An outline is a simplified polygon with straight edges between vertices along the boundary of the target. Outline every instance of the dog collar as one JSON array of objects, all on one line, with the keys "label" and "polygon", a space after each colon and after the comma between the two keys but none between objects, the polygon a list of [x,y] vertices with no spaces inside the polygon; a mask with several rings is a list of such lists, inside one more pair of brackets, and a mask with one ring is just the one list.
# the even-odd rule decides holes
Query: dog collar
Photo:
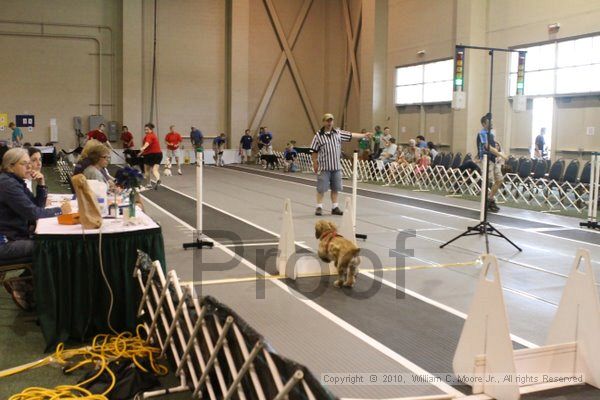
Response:
[{"label": "dog collar", "polygon": [[334,237],[342,237],[334,230],[328,230],[330,231],[326,231],[320,236],[320,240],[324,240],[326,241],[326,245],[324,246],[328,247],[331,241]]}]

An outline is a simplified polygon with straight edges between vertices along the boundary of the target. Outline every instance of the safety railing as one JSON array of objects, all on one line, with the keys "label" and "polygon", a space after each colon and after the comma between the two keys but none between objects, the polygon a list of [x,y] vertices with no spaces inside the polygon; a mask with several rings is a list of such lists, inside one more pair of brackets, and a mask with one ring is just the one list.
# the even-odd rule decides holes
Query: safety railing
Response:
[{"label": "safety railing", "polygon": [[[459,197],[474,197],[479,196],[481,189],[481,174],[476,170],[462,170],[458,168],[446,168],[442,166],[431,166],[423,167],[413,164],[401,164],[394,162],[385,164],[381,161],[369,161],[359,160],[357,171],[359,182],[375,183],[387,186],[394,186],[425,191],[435,191]],[[515,203],[535,207],[549,211],[574,211],[581,213],[587,210],[590,192],[589,184],[581,182],[560,182],[544,178],[522,177],[517,174],[509,173],[504,175],[503,183],[496,196],[497,201],[507,203]],[[352,175],[352,160],[342,159],[342,166],[343,176],[349,179]]]}]

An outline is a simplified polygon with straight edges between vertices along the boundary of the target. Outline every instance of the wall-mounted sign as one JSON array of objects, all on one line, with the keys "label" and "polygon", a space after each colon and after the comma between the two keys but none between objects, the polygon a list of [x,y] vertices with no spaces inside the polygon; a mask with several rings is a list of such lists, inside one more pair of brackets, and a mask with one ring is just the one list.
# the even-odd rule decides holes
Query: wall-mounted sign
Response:
[{"label": "wall-mounted sign", "polygon": [[17,127],[34,127],[35,125],[35,119],[34,115],[16,115],[16,123]]}]

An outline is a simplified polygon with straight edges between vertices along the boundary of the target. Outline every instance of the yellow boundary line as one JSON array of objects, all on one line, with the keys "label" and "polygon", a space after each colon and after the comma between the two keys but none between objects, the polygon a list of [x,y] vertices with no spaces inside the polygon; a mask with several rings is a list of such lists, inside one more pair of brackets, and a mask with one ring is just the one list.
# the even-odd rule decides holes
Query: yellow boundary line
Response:
[{"label": "yellow boundary line", "polygon": [[[181,284],[206,285],[228,284],[235,283],[251,282],[261,280],[269,280],[286,279],[286,276],[281,275],[264,275],[235,278],[229,278],[200,281],[193,281],[181,282]],[[364,269],[360,268],[358,272],[384,272],[402,270],[408,271],[411,270],[430,269],[443,268],[470,266],[478,264],[480,260],[473,260],[475,261],[441,264],[423,265],[399,267],[387,267],[376,269]],[[335,276],[338,274],[322,273],[301,274],[297,278],[302,278],[324,276]]]}]

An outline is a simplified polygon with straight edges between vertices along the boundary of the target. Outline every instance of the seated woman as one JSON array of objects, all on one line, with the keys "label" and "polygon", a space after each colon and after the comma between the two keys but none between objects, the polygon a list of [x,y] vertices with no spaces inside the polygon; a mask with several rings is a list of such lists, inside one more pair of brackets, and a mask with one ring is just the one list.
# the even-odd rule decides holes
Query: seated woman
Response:
[{"label": "seated woman", "polygon": [[40,178],[43,179],[43,174],[41,173],[42,165],[42,153],[38,148],[34,147],[27,148],[30,159],[30,163],[31,167],[30,174],[29,178],[25,180],[27,186],[30,191],[35,194],[37,192],[35,183],[33,182],[37,182]]},{"label": "seated woman", "polygon": [[[28,150],[21,148],[13,148],[4,154],[0,174],[0,229],[0,263],[5,264],[16,262],[26,262],[30,260],[33,254],[34,243],[31,237],[32,229],[38,219],[51,217],[63,214],[60,208],[44,208],[48,194],[43,174],[39,173],[32,175]],[[28,308],[26,299],[30,294],[10,289],[14,301],[23,308]],[[33,176],[37,187],[35,197],[26,187],[25,180]]]},{"label": "seated woman", "polygon": [[89,160],[89,164],[82,172],[85,177],[89,180],[97,180],[105,183],[110,186],[111,182],[105,168],[109,165],[110,153],[108,148],[102,144],[95,144],[88,149],[86,159]]},{"label": "seated woman", "polygon": [[90,149],[102,143],[94,139],[90,139],[85,145],[82,149],[78,160],[75,166],[73,172],[73,176],[81,173],[92,163],[88,158],[88,153]]}]

